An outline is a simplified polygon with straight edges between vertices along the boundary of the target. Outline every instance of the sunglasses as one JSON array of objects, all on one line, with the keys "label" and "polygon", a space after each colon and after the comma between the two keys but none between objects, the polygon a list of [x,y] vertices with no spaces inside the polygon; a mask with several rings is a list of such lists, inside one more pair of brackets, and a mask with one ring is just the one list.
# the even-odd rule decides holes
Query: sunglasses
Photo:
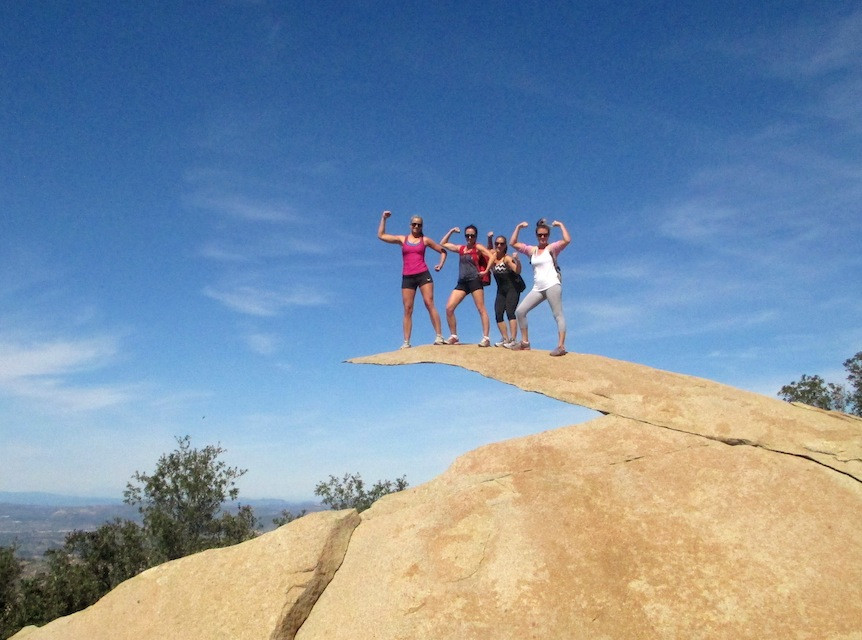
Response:
[{"label": "sunglasses", "polygon": [[547,233],[536,233],[537,237],[547,237],[550,235]]},{"label": "sunglasses", "polygon": [[476,234],[471,234],[467,233],[469,234],[465,234],[465,237],[468,238],[476,238]]},{"label": "sunglasses", "polygon": [[423,223],[410,223],[411,227],[417,227],[421,228],[423,227]]},{"label": "sunglasses", "polygon": [[504,242],[495,242],[495,245],[498,246],[506,246],[506,243]]}]

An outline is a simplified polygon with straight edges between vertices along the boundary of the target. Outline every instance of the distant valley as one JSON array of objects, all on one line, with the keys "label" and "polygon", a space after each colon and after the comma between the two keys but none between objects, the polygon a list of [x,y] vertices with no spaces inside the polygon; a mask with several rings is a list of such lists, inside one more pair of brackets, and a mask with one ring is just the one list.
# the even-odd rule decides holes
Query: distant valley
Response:
[{"label": "distant valley", "polygon": [[[105,499],[68,496],[40,493],[20,493],[0,492],[0,546],[17,546],[16,555],[22,560],[38,563],[48,549],[62,546],[67,534],[74,530],[94,530],[103,524],[116,518],[140,521],[137,509],[121,502]],[[324,507],[311,501],[295,502],[273,499],[241,500],[253,508],[262,531],[273,530],[272,520],[286,509],[293,513],[320,510]]]}]

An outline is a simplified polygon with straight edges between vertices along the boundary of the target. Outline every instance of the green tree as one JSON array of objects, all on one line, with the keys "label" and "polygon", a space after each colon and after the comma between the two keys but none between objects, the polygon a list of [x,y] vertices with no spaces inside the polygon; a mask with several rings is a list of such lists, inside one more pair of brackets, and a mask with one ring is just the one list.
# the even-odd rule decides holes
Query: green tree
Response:
[{"label": "green tree", "polygon": [[272,519],[273,524],[280,527],[293,521],[307,514],[307,509],[302,509],[299,513],[295,514],[287,509],[283,509],[278,516]]},{"label": "green tree", "polygon": [[178,449],[160,458],[152,475],[136,472],[125,492],[125,502],[138,506],[143,518],[143,526],[129,520],[115,519],[92,531],[74,531],[67,535],[63,547],[46,552],[46,568],[31,577],[22,577],[21,563],[14,558],[14,548],[0,546],[0,638],[5,638],[25,625],[42,625],[58,617],[71,614],[92,604],[123,581],[158,563],[209,548],[226,546],[254,537],[257,521],[250,506],[239,506],[235,513],[224,510],[225,503],[239,497],[235,482],[246,471],[228,466],[218,458],[225,450],[218,446],[209,446],[199,450],[191,448],[190,437],[177,439]]},{"label": "green tree", "polygon": [[850,385],[850,390],[847,395],[847,404],[853,408],[852,412],[858,416],[862,416],[862,350],[850,358],[844,361],[843,365],[848,374],[847,379]]},{"label": "green tree", "polygon": [[19,604],[18,598],[19,588],[19,582],[23,569],[21,561],[16,558],[15,554],[16,548],[12,546],[1,546],[0,551],[0,638],[7,638],[21,626],[17,624]]},{"label": "green tree", "polygon": [[178,448],[169,454],[161,456],[152,474],[136,472],[127,487],[124,493],[124,502],[137,506],[143,518],[143,524],[158,559],[171,560],[203,550],[238,543],[254,537],[257,522],[251,507],[241,505],[235,514],[222,509],[227,501],[236,501],[239,493],[236,482],[247,470],[228,466],[218,457],[226,451],[219,446],[210,445],[200,449],[191,448],[190,436],[177,438]]},{"label": "green tree", "polygon": [[147,539],[145,530],[133,521],[117,518],[92,531],[75,530],[67,536],[62,550],[76,562],[83,566],[101,594],[106,593],[122,582],[134,576],[153,565],[151,546]]},{"label": "green tree", "polygon": [[314,491],[315,495],[320,496],[322,504],[326,505],[335,510],[354,508],[361,512],[369,507],[377,500],[384,495],[403,490],[409,486],[405,476],[392,480],[379,481],[367,490],[364,482],[359,473],[353,474],[346,473],[341,480],[330,474],[328,482],[319,482]]},{"label": "green tree", "polygon": [[800,380],[783,386],[778,395],[788,402],[798,402],[824,409],[843,410],[846,405],[845,394],[842,387],[833,383],[826,383],[823,378],[817,375],[810,376],[803,374]]},{"label": "green tree", "polygon": [[799,402],[824,409],[847,412],[862,417],[862,352],[858,352],[853,357],[846,360],[843,365],[848,373],[847,379],[851,388],[835,383],[828,383],[821,377],[817,375],[810,376],[803,373],[800,379],[782,387],[777,395],[788,402]]}]

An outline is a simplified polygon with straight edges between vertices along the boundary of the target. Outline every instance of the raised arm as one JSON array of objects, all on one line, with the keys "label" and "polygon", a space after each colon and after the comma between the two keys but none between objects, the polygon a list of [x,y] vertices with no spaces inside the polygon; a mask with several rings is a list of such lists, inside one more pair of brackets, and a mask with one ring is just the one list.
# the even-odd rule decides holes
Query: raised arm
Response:
[{"label": "raised arm", "polygon": [[493,259],[496,253],[478,244],[475,244],[477,251],[483,255],[489,261]]},{"label": "raised arm", "polygon": [[379,224],[377,236],[381,240],[388,243],[397,244],[403,244],[404,240],[404,235],[397,235],[387,234],[385,229],[386,221],[391,215],[391,211],[383,211]]},{"label": "raised arm", "polygon": [[445,249],[457,252],[459,249],[459,245],[449,242],[450,236],[454,233],[460,233],[460,227],[452,227],[446,234],[441,241],[440,244]]},{"label": "raised arm", "polygon": [[518,224],[513,231],[510,238],[509,243],[512,247],[520,251],[524,250],[526,246],[525,244],[518,241],[518,238],[520,230],[530,225],[525,221]]},{"label": "raised arm", "polygon": [[563,245],[561,249],[568,245],[571,241],[570,235],[565,226],[563,222],[555,220],[552,224],[553,227],[559,227],[561,231],[562,235],[562,239]]}]

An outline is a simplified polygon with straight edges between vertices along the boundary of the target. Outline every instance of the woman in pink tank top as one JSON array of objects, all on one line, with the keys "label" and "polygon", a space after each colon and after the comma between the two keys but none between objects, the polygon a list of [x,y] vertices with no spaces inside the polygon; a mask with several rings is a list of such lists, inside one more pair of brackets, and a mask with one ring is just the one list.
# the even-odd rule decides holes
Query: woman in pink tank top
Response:
[{"label": "woman in pink tank top", "polygon": [[444,344],[441,332],[441,320],[434,303],[433,292],[433,280],[424,258],[425,252],[428,247],[441,254],[439,263],[433,269],[439,272],[446,260],[446,251],[438,243],[423,234],[423,219],[419,216],[413,216],[410,223],[411,231],[406,235],[387,234],[385,229],[386,221],[391,215],[391,211],[384,211],[378,227],[378,238],[384,242],[401,245],[403,262],[402,275],[403,328],[404,340],[401,348],[409,348],[412,331],[412,315],[417,287],[421,294],[436,334],[434,344]]}]

